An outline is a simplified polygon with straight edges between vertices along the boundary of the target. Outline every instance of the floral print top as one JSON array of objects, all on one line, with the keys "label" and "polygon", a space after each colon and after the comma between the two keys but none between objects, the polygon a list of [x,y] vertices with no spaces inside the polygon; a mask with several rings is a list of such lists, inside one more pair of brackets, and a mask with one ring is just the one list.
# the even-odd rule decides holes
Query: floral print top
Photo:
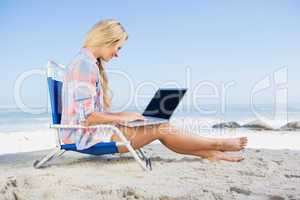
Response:
[{"label": "floral print top", "polygon": [[[104,112],[103,99],[103,94],[100,79],[99,70],[97,64],[97,60],[91,52],[86,48],[82,48],[66,69],[63,82],[62,95],[62,115],[61,124],[68,125],[79,125],[81,121],[87,118],[93,112]],[[61,129],[60,134],[62,140],[64,144],[75,143],[78,150],[86,149],[102,141],[106,142],[110,140],[114,132],[113,128],[109,129],[109,128],[104,129],[92,127],[94,128],[81,129],[77,128],[67,129]]]}]

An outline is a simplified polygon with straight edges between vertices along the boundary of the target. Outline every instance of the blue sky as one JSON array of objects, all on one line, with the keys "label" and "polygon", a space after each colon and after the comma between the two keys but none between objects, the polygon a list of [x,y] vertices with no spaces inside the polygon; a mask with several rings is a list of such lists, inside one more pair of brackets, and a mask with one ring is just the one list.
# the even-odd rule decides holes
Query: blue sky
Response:
[{"label": "blue sky", "polygon": [[[14,95],[14,84],[18,77],[25,71],[45,68],[48,58],[67,65],[80,48],[85,34],[93,24],[102,19],[111,18],[117,19],[122,23],[129,34],[129,39],[120,53],[120,57],[107,65],[108,69],[121,70],[126,72],[132,79],[135,86],[147,81],[151,81],[162,87],[168,81],[175,81],[185,88],[185,67],[189,65],[191,72],[190,93],[200,81],[207,81],[218,86],[231,81],[236,82],[229,90],[227,96],[229,104],[249,104],[249,94],[255,83],[274,71],[284,66],[288,68],[288,100],[291,105],[299,102],[300,93],[299,88],[300,61],[299,57],[300,47],[300,1],[160,1],[41,1],[33,1],[1,0],[0,5],[0,65],[2,72],[0,83],[0,106],[15,106]],[[26,80],[22,86],[22,95],[26,104],[44,106],[47,102],[47,92],[45,77],[36,75]],[[114,94],[113,102],[117,104],[126,101],[128,94],[128,84],[118,76],[110,75],[110,81]],[[271,90],[263,93],[258,98],[259,103],[271,103],[272,99]],[[199,93],[211,94],[211,89],[203,87]],[[145,87],[142,91],[151,93],[151,89]],[[211,102],[208,98],[202,102]]]}]

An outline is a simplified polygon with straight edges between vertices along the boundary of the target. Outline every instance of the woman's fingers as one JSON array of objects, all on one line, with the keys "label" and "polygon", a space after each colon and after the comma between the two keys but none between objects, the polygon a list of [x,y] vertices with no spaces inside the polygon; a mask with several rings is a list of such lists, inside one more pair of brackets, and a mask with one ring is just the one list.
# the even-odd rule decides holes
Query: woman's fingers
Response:
[{"label": "woman's fingers", "polygon": [[86,120],[82,121],[80,121],[80,125],[85,126],[89,126],[90,125],[88,121]]},{"label": "woman's fingers", "polygon": [[129,122],[137,120],[145,120],[145,117],[139,113],[133,112],[123,112],[121,116],[122,116],[123,120],[122,118],[122,121]]}]

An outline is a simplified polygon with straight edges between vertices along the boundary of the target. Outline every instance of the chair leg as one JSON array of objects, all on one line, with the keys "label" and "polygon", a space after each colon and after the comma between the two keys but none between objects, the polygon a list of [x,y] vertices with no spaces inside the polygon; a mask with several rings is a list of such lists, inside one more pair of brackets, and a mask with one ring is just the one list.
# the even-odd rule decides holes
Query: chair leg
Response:
[{"label": "chair leg", "polygon": [[62,151],[61,149],[56,157],[58,158],[62,156],[62,155],[67,151],[63,149]]},{"label": "chair leg", "polygon": [[37,160],[33,163],[33,167],[37,169],[42,167],[43,165],[51,160],[55,157],[58,158],[63,155],[64,152],[65,154],[65,150],[57,149],[54,150],[45,156],[40,159],[41,160]]},{"label": "chair leg", "polygon": [[142,161],[140,157],[138,156],[136,152],[133,148],[130,143],[119,129],[116,129],[116,133],[119,137],[124,143],[129,152],[131,153],[136,161],[144,171],[150,171],[147,167]]},{"label": "chair leg", "polygon": [[126,146],[130,153],[132,154],[134,158],[140,166],[144,171],[149,171],[149,169],[147,167],[142,161],[133,148],[128,141],[127,143],[126,141]]},{"label": "chair leg", "polygon": [[150,157],[147,155],[146,156],[145,150],[144,152],[141,148],[137,150],[138,152],[139,157],[143,160],[144,160],[146,164],[146,168],[147,166],[151,171],[152,169],[152,165]]}]

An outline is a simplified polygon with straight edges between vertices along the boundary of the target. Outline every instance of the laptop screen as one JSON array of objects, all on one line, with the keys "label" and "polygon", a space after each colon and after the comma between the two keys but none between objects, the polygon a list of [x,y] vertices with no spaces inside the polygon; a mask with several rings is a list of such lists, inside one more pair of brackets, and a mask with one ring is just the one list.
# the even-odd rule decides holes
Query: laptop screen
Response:
[{"label": "laptop screen", "polygon": [[157,118],[169,119],[178,105],[180,101],[186,92],[187,89],[159,89],[155,94],[154,96],[146,108],[143,114],[144,116],[159,117]]}]

